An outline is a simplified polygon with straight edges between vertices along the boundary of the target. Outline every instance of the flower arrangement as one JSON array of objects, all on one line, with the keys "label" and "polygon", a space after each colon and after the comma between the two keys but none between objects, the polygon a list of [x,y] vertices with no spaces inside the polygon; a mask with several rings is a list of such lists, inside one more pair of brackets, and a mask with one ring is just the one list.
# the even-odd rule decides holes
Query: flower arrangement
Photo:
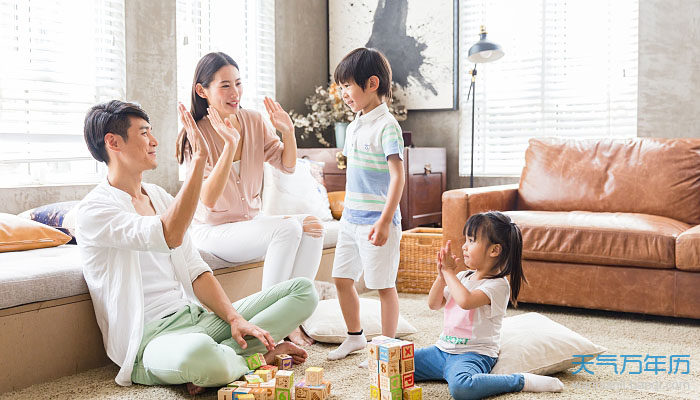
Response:
[{"label": "flower arrangement", "polygon": [[[340,87],[334,81],[326,88],[320,86],[316,87],[315,93],[305,100],[305,105],[312,111],[305,115],[300,114],[290,111],[290,115],[294,123],[295,127],[302,128],[300,139],[307,139],[313,133],[321,145],[326,147],[330,147],[330,143],[323,138],[322,134],[329,127],[338,122],[343,123],[349,123],[354,119],[355,115],[352,111],[343,101]],[[392,96],[391,100],[387,103],[390,111],[399,122],[407,119],[407,113],[406,109],[396,98]],[[392,92],[396,86],[392,84]]]}]

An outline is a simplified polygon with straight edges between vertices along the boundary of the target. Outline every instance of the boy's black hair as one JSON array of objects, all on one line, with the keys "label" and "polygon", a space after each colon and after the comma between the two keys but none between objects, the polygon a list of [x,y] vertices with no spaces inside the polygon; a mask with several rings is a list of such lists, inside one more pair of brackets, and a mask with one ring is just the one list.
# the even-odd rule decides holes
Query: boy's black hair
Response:
[{"label": "boy's black hair", "polygon": [[104,138],[107,133],[112,133],[121,136],[125,141],[129,140],[127,132],[130,126],[130,116],[143,119],[150,123],[147,113],[136,103],[113,100],[108,102],[98,104],[94,106],[87,112],[84,123],[84,139],[91,154],[97,161],[109,163],[109,158],[105,146]]},{"label": "boy's black hair", "polygon": [[346,55],[339,63],[334,72],[334,80],[336,84],[339,84],[353,81],[364,90],[368,79],[372,76],[377,76],[379,79],[379,86],[376,92],[381,99],[391,99],[391,93],[392,71],[388,60],[379,50],[372,48],[357,48]]},{"label": "boy's black hair", "polygon": [[517,300],[522,282],[527,284],[522,267],[522,234],[519,227],[506,215],[497,211],[489,211],[489,212],[474,214],[470,216],[465,225],[463,231],[466,237],[472,237],[478,240],[486,240],[491,244],[497,244],[501,246],[501,251],[496,262],[499,272],[490,278],[497,278],[509,276],[511,291],[510,299],[512,304],[517,307]]}]

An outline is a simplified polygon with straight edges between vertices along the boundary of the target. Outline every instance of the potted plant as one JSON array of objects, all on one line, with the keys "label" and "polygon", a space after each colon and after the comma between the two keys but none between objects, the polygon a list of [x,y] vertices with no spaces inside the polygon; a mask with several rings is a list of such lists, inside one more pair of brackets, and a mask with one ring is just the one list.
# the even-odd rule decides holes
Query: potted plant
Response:
[{"label": "potted plant", "polygon": [[[332,146],[323,136],[323,132],[330,126],[334,126],[335,131],[336,147],[343,147],[346,126],[356,117],[350,108],[343,103],[340,86],[333,82],[326,88],[320,86],[316,87],[315,92],[305,100],[305,104],[310,110],[309,114],[303,115],[291,111],[290,115],[296,127],[301,128],[300,139],[308,139],[311,134],[315,135],[320,144],[326,147]],[[399,122],[407,119],[407,111],[394,96],[388,103],[389,109]]]}]

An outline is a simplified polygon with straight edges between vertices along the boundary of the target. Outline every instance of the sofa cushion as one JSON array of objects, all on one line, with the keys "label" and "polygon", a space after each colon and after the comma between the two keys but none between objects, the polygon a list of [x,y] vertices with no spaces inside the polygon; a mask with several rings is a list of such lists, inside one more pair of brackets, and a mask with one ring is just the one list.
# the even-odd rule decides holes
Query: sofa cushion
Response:
[{"label": "sofa cushion", "polygon": [[664,217],[641,214],[617,213],[604,213],[580,211],[564,212],[538,211],[505,211],[521,229],[523,236],[523,259],[589,264],[662,268],[675,268],[675,248],[676,238],[690,227],[685,223]]},{"label": "sofa cushion", "polygon": [[680,270],[691,271],[700,271],[700,224],[680,234],[677,239],[676,244],[676,268]]},{"label": "sofa cushion", "polygon": [[700,224],[700,139],[680,139],[638,138],[622,140],[571,140],[546,138],[542,139],[531,139],[525,155],[526,163],[521,176],[517,204],[518,210],[570,211],[575,210],[607,212],[641,213],[668,217],[694,225]]},{"label": "sofa cushion", "polygon": [[71,237],[54,228],[48,226],[41,223],[10,214],[0,213],[0,252],[10,252],[43,248],[53,247],[68,243],[71,239]]}]

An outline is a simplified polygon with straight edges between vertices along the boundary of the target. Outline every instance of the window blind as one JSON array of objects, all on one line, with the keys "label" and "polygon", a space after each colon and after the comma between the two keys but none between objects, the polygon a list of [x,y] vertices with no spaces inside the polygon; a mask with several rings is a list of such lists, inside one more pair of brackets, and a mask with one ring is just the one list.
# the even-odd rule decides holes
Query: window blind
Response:
[{"label": "window blind", "polygon": [[479,39],[480,26],[485,25],[490,40],[502,46],[506,56],[494,62],[477,65],[475,108],[474,174],[481,176],[498,176],[519,175],[524,164],[524,155],[529,138],[552,136],[575,138],[620,138],[636,136],[637,112],[638,0],[535,0],[512,1],[494,0],[475,0],[460,3],[460,176],[468,176],[470,172],[472,98],[467,99],[471,77],[468,72],[475,66],[467,60],[468,49]]},{"label": "window blind", "polygon": [[239,65],[244,88],[241,103],[242,107],[264,111],[263,98],[269,96],[274,98],[275,90],[274,37],[274,0],[241,0],[237,1],[217,0],[177,0],[177,73],[178,99],[189,108],[191,95],[191,87],[197,62],[204,55],[210,52],[221,51],[231,56]]},{"label": "window blind", "polygon": [[0,64],[0,187],[53,184],[94,183],[104,174],[103,166],[91,157],[83,140],[83,122],[86,111],[97,102],[125,97],[125,69],[124,0],[83,0],[65,1],[33,0],[0,0],[0,52],[3,60]]}]

